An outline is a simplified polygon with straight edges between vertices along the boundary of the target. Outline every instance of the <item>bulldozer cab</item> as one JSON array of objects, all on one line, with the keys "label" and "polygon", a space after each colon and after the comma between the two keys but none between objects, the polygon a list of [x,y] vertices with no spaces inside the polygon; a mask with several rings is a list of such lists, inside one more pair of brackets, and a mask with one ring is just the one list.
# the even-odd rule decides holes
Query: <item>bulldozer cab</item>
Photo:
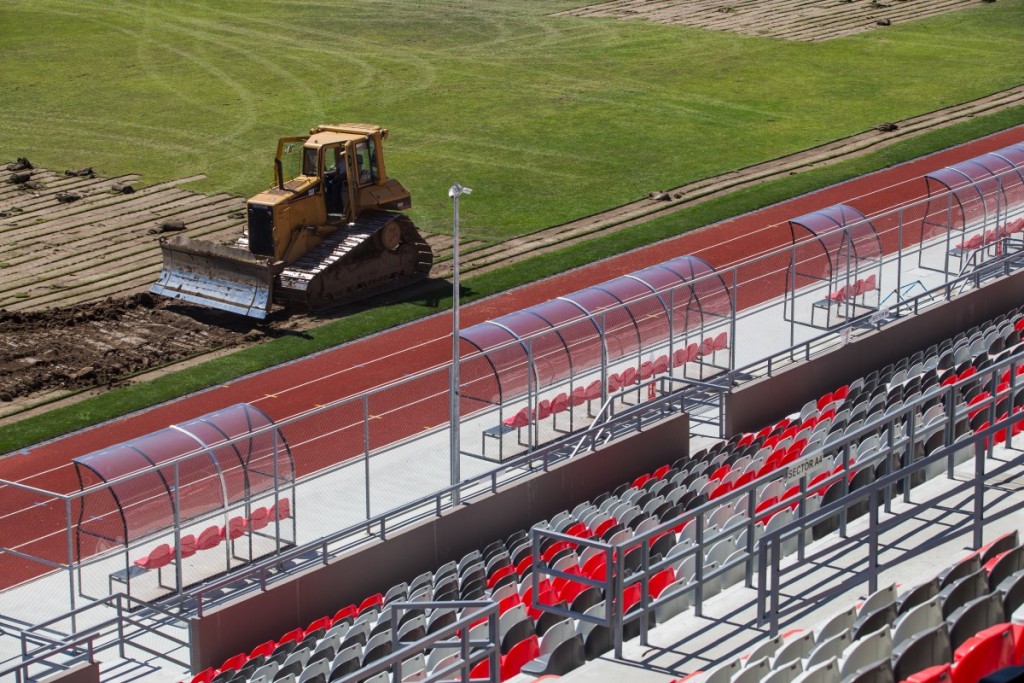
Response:
[{"label": "bulldozer cab", "polygon": [[376,206],[380,203],[375,197],[366,202],[361,189],[380,184],[382,177],[388,185],[379,148],[379,138],[383,138],[382,133],[368,134],[314,129],[310,136],[282,138],[279,143],[275,167],[275,183],[280,189],[303,193],[309,196],[321,194],[328,223],[343,218],[352,220],[367,203]]}]

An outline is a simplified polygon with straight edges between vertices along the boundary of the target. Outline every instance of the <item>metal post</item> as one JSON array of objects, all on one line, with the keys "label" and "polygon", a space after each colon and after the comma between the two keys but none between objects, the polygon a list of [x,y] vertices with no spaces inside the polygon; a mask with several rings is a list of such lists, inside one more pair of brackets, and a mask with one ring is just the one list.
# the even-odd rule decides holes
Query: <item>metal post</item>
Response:
[{"label": "metal post", "polygon": [[[181,534],[180,487],[180,466],[178,461],[174,462],[174,487],[173,518],[174,528],[173,535],[174,539],[175,565],[175,584],[177,596],[181,596],[183,583],[182,570],[181,544],[180,540]],[[250,559],[252,554],[250,549]]]},{"label": "metal post", "polygon": [[[976,439],[975,444],[975,456],[974,506],[972,525],[974,547],[981,547],[983,543],[984,519],[984,504],[985,456],[984,439]],[[994,442],[994,435],[989,439]]]},{"label": "metal post", "polygon": [[459,401],[460,383],[459,371],[460,359],[460,323],[459,318],[460,304],[459,257],[459,245],[460,237],[459,228],[460,216],[459,212],[460,198],[463,194],[470,195],[473,189],[462,187],[457,181],[449,190],[448,195],[453,201],[453,301],[452,364],[450,378],[450,481],[452,488],[452,506],[457,506],[460,502],[460,495],[457,487],[461,480],[460,405]]},{"label": "metal post", "polygon": [[74,575],[75,567],[73,545],[71,499],[64,496],[66,521],[66,536],[68,556],[69,600],[69,605],[71,612],[72,633],[76,632],[76,622],[75,611],[76,605],[75,592],[76,592]]},{"label": "metal post", "polygon": [[369,459],[370,455],[369,450],[369,419],[368,394],[364,394],[362,398],[363,407],[364,439],[364,469],[365,473],[364,480],[366,518],[368,521],[371,517],[370,462]]}]

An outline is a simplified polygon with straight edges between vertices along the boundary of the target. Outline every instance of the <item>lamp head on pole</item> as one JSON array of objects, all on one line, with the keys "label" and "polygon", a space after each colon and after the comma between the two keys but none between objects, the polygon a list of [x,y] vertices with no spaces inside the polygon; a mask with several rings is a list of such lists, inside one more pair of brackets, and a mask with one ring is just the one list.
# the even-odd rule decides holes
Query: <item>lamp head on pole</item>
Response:
[{"label": "lamp head on pole", "polygon": [[472,189],[461,186],[457,181],[449,190],[448,195],[450,198],[455,199],[459,197],[464,194],[468,195],[472,193]]}]

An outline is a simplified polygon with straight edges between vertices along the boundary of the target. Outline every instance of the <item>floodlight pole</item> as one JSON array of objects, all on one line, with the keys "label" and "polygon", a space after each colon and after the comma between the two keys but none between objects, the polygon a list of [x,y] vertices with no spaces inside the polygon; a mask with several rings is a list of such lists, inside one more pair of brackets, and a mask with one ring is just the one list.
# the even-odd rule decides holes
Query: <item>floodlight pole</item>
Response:
[{"label": "floodlight pole", "polygon": [[450,378],[450,481],[452,488],[452,507],[459,505],[460,497],[457,486],[461,483],[460,404],[460,318],[459,245],[460,240],[459,227],[459,205],[461,195],[470,195],[473,189],[462,187],[457,181],[449,190],[448,195],[453,201],[454,224],[453,231],[453,301],[452,362]]}]

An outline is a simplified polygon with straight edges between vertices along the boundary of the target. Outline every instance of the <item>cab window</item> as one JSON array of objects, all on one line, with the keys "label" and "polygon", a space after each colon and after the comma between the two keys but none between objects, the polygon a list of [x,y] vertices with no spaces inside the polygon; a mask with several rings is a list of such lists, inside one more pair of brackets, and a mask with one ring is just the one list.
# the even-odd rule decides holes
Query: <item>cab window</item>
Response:
[{"label": "cab window", "polygon": [[359,185],[365,185],[377,182],[377,177],[376,152],[374,142],[371,138],[365,141],[357,143],[356,148],[356,159],[359,175]]},{"label": "cab window", "polygon": [[302,174],[306,176],[311,176],[316,177],[318,174],[317,170],[318,154],[318,149],[314,147],[315,148],[303,148],[303,155]]}]

